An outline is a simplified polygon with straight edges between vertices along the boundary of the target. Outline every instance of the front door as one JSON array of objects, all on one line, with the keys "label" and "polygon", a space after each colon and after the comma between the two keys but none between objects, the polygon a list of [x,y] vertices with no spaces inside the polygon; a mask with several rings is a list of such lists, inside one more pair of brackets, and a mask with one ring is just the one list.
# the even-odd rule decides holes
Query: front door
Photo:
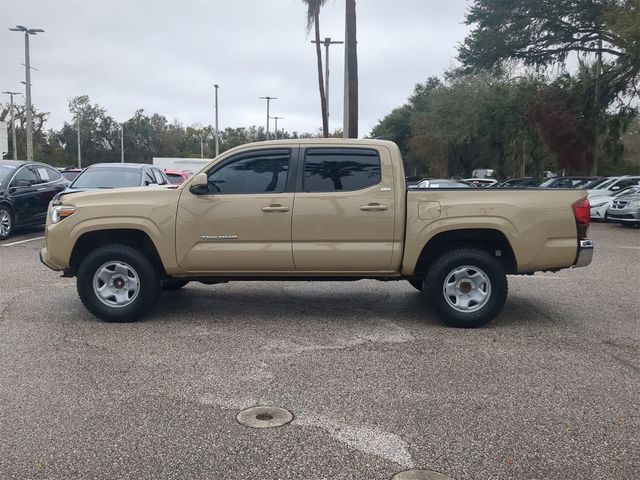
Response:
[{"label": "front door", "polygon": [[285,273],[294,271],[291,244],[291,224],[294,198],[293,187],[287,188],[293,148],[266,148],[262,150],[236,154],[214,165],[208,172],[208,193],[197,195],[184,188],[180,198],[176,223],[176,248],[178,265],[186,271],[208,273]]}]

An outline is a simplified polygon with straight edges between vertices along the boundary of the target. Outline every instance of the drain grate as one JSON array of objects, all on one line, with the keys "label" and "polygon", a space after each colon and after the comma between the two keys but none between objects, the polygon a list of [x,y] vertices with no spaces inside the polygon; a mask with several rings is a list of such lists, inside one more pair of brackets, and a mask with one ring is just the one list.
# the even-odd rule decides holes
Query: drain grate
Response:
[{"label": "drain grate", "polygon": [[290,423],[293,419],[293,414],[287,410],[283,408],[272,406],[256,406],[241,411],[236,416],[236,420],[242,425],[254,428],[273,428],[282,426]]},{"label": "drain grate", "polygon": [[435,471],[429,470],[408,470],[399,473],[393,476],[391,480],[453,480],[452,477],[443,474]]}]

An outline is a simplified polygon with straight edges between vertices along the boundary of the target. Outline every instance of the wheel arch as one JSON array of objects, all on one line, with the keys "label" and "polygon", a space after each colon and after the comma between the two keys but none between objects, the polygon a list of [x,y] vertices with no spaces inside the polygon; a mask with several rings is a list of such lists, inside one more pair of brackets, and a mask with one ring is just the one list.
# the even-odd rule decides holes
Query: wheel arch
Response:
[{"label": "wheel arch", "polygon": [[517,273],[517,262],[515,254],[511,245],[504,233],[495,229],[479,228],[481,229],[462,229],[450,230],[437,234],[428,241],[423,248],[414,267],[413,278],[424,278],[434,261],[445,252],[455,249],[467,247],[472,248],[478,248],[496,257],[503,266],[506,273],[511,274]]},{"label": "wheel arch", "polygon": [[93,250],[105,245],[115,244],[126,245],[136,249],[145,254],[160,274],[166,275],[161,257],[155,244],[148,234],[142,230],[130,228],[119,228],[117,229],[111,229],[91,231],[83,234],[78,238],[74,245],[70,258],[69,266],[72,271],[77,272],[81,262],[84,257]]}]

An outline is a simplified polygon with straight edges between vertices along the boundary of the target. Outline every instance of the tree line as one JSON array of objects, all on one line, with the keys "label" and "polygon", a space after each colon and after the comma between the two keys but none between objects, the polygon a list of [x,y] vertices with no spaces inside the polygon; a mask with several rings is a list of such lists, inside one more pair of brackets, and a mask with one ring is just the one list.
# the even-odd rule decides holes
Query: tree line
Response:
[{"label": "tree line", "polygon": [[537,176],[548,169],[575,174],[609,174],[639,172],[640,160],[638,107],[640,76],[640,0],[480,0],[474,0],[466,16],[466,23],[473,28],[458,50],[458,67],[448,72],[441,78],[432,77],[417,85],[406,103],[385,116],[373,130],[372,135],[396,140],[405,156],[408,169],[416,174],[437,176],[468,175],[475,167],[495,168],[500,177]]},{"label": "tree line", "polygon": [[[91,102],[87,95],[71,98],[68,105],[73,118],[59,129],[45,129],[49,114],[34,109],[34,159],[56,166],[77,166],[78,124],[80,131],[80,145],[83,166],[103,162],[119,162],[121,158],[121,125],[101,106]],[[212,158],[215,153],[214,127],[197,125],[186,126],[177,121],[168,121],[166,117],[156,113],[150,115],[140,108],[129,120],[122,124],[125,162],[150,163],[153,157],[200,157],[202,151],[205,158]],[[267,140],[264,126],[234,127],[228,127],[219,131],[219,146],[221,152],[242,144]],[[26,158],[26,124],[25,107],[17,104],[15,114],[18,158]],[[321,132],[305,133],[278,129],[278,138],[307,138],[321,136]],[[0,121],[10,119],[10,105],[0,103]],[[9,150],[13,151],[12,139],[9,134]],[[270,132],[270,139],[274,138],[274,132]]]}]

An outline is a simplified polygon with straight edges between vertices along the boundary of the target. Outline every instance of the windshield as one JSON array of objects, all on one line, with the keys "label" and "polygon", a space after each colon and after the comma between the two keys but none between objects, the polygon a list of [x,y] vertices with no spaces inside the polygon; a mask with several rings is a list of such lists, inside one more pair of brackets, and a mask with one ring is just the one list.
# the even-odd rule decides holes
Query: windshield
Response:
[{"label": "windshield", "polygon": [[182,183],[183,182],[183,178],[182,176],[177,174],[167,173],[165,171],[165,173],[171,184],[177,185]]},{"label": "windshield", "polygon": [[71,186],[71,188],[116,188],[141,186],[141,170],[137,170],[130,168],[89,168],[78,176]]},{"label": "windshield", "polygon": [[607,181],[600,184],[595,187],[596,190],[603,189],[609,186],[618,179],[616,178],[611,178],[613,179],[608,179]]},{"label": "windshield", "polygon": [[5,180],[9,178],[13,173],[16,169],[16,167],[9,165],[0,165],[0,184],[3,184]]},{"label": "windshield", "polygon": [[630,186],[612,194],[614,195],[611,196],[622,196],[631,194],[640,193],[640,186]]}]

